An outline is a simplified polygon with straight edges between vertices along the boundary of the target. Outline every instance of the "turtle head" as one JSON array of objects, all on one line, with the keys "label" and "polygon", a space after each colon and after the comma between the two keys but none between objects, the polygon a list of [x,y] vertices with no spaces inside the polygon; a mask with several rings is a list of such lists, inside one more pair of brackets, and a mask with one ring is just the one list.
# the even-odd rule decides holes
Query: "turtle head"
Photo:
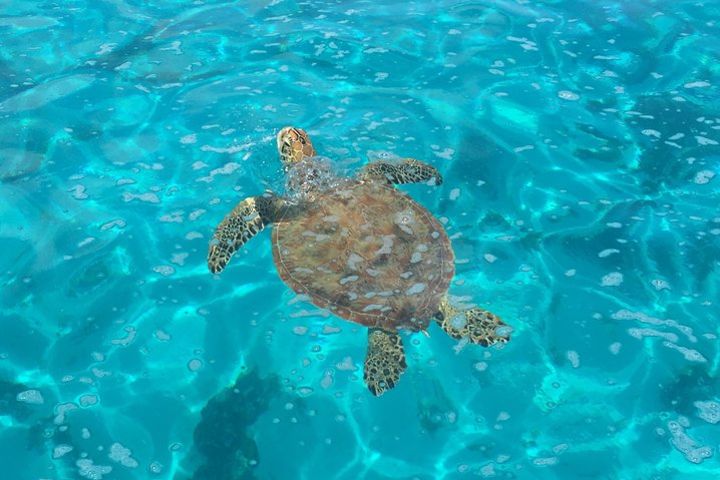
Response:
[{"label": "turtle head", "polygon": [[278,132],[277,139],[278,151],[285,170],[286,178],[286,187],[289,193],[302,196],[307,200],[314,198],[315,194],[331,185],[335,178],[329,164],[326,160],[318,156],[307,133],[303,129],[292,127],[285,127]]},{"label": "turtle head", "polygon": [[308,135],[303,129],[292,127],[285,127],[278,132],[277,139],[278,152],[284,165],[289,165],[300,162],[305,159],[316,156],[316,152]]}]

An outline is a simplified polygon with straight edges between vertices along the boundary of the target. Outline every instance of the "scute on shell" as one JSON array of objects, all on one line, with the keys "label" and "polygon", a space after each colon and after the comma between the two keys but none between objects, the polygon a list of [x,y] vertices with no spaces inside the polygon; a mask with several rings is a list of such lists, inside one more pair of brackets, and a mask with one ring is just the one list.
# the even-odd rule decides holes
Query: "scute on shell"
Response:
[{"label": "scute on shell", "polygon": [[306,294],[314,304],[332,311],[340,317],[368,326],[390,329],[403,328],[414,330],[424,329],[435,314],[454,274],[454,258],[449,239],[442,226],[427,210],[402,192],[390,186],[349,180],[320,194],[298,215],[276,221],[273,227],[273,256],[281,278],[298,293]]}]

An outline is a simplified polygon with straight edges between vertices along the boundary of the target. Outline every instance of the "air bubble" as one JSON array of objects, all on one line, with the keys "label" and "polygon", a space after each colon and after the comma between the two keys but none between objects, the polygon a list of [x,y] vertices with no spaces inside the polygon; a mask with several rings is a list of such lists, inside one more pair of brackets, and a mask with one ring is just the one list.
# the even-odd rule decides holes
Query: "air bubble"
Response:
[{"label": "air bubble", "polygon": [[563,90],[558,92],[558,97],[562,99],[570,101],[574,101],[579,99],[579,95],[573,92],[567,90]]},{"label": "air bubble", "polygon": [[202,368],[203,364],[202,360],[195,358],[193,358],[188,362],[187,367],[191,372],[195,372]]}]

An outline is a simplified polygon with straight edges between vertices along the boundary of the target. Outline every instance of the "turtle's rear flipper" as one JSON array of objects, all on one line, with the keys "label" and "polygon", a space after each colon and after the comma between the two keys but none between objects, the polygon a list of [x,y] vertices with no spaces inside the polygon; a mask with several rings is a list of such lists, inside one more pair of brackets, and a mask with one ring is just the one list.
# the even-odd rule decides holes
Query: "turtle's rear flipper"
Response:
[{"label": "turtle's rear flipper", "polygon": [[473,308],[460,311],[451,306],[445,299],[441,304],[441,308],[435,319],[444,331],[454,338],[459,339],[467,338],[471,343],[488,346],[498,343],[506,343],[510,338],[510,328],[499,317],[488,311],[480,308]]},{"label": "turtle's rear flipper", "polygon": [[406,367],[405,355],[400,334],[378,329],[369,329],[368,346],[364,369],[364,380],[369,389],[376,397],[395,386]]},{"label": "turtle's rear flipper", "polygon": [[220,273],[225,267],[234,253],[251,238],[276,219],[281,217],[287,208],[284,200],[273,195],[265,195],[246,198],[238,203],[235,207],[222,221],[217,227],[213,239],[210,244],[207,261],[211,273]]},{"label": "turtle's rear flipper", "polygon": [[414,159],[407,158],[395,163],[381,161],[377,161],[367,164],[362,170],[359,175],[361,180],[379,181],[391,184],[400,184],[430,182],[432,181],[436,185],[442,184],[442,177],[436,168],[432,166]]}]

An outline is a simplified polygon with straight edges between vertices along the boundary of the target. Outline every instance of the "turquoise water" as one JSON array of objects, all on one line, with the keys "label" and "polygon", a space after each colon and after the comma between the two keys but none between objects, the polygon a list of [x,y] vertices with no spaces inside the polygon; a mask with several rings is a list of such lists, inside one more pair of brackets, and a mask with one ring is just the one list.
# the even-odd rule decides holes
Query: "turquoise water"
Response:
[{"label": "turquoise water", "polygon": [[[711,479],[720,477],[719,303],[720,273],[720,4],[709,1],[544,1],[341,2],[4,1],[0,1],[0,456],[3,479],[422,479],[503,478],[530,479]],[[501,349],[458,344],[434,326],[429,335],[406,335],[408,369],[395,389],[375,399],[361,381],[367,333],[299,299],[276,277],[267,230],[251,241],[220,277],[209,274],[204,258],[214,227],[239,199],[284,185],[273,136],[287,123],[307,128],[320,152],[336,161],[338,171],[350,173],[384,152],[423,159],[443,172],[443,186],[401,186],[445,223],[458,260],[453,294],[491,309],[514,327],[513,339]]]}]

